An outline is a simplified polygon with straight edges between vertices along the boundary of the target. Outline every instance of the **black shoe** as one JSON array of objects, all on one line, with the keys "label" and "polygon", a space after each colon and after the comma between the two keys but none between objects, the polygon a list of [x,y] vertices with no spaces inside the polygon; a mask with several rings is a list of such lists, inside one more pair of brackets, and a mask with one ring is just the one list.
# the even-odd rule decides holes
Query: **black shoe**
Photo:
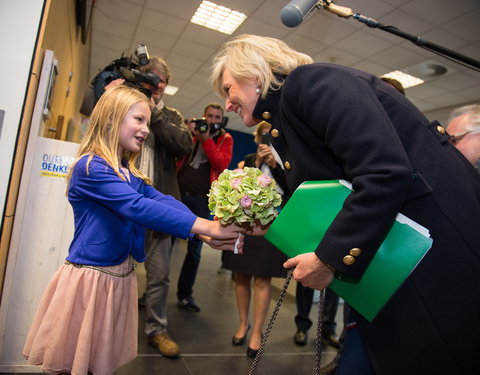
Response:
[{"label": "black shoe", "polygon": [[246,353],[247,357],[251,358],[255,358],[259,350],[260,349],[254,350],[256,349],[251,349],[249,346]]},{"label": "black shoe", "polygon": [[183,298],[185,299],[178,301],[178,306],[192,312],[200,312],[200,308],[195,302],[192,296],[187,298]]},{"label": "black shoe", "polygon": [[303,330],[297,330],[293,338],[294,343],[299,346],[302,346],[306,345],[307,341],[307,332]]},{"label": "black shoe", "polygon": [[232,338],[232,345],[235,346],[239,346],[243,345],[246,339],[248,332],[250,328],[250,324],[248,324],[247,327],[247,329],[244,336],[242,338],[238,338],[234,335]]},{"label": "black shoe", "polygon": [[334,334],[328,333],[322,336],[322,344],[323,346],[327,346],[328,345],[337,349],[341,349],[341,345],[337,338]]}]

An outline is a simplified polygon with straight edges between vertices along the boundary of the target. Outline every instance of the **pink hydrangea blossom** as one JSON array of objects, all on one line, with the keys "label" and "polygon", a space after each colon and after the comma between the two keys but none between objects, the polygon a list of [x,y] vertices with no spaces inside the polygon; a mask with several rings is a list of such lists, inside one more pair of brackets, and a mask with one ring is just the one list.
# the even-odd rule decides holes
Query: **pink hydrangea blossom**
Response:
[{"label": "pink hydrangea blossom", "polygon": [[268,176],[264,174],[262,174],[262,175],[258,177],[258,180],[259,184],[261,187],[265,187],[271,184],[271,178]]},{"label": "pink hydrangea blossom", "polygon": [[241,179],[237,178],[233,178],[230,183],[232,188],[238,190],[238,188],[240,185],[242,181]]},{"label": "pink hydrangea blossom", "polygon": [[240,199],[240,203],[243,208],[247,209],[251,207],[252,203],[252,199],[248,196],[244,196]]}]

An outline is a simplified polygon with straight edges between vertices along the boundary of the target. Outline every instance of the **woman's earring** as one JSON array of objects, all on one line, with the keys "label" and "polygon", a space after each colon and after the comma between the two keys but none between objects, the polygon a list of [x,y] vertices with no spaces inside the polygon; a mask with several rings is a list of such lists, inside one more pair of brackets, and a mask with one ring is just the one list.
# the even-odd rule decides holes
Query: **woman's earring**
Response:
[{"label": "woman's earring", "polygon": [[255,92],[257,93],[255,94],[260,94],[261,93],[261,89],[260,88],[256,88]]}]

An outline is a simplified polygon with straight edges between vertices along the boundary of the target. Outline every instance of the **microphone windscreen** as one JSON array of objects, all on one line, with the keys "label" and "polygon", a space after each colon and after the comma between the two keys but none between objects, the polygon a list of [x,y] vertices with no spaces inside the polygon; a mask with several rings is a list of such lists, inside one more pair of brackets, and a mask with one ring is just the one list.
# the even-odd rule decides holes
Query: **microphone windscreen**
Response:
[{"label": "microphone windscreen", "polygon": [[135,74],[130,70],[125,68],[121,68],[120,71],[121,74],[126,81],[131,82],[135,82]]},{"label": "microphone windscreen", "polygon": [[282,9],[281,14],[281,20],[283,24],[289,27],[295,27],[299,25],[303,20],[305,16],[314,6],[318,0],[292,0]]}]

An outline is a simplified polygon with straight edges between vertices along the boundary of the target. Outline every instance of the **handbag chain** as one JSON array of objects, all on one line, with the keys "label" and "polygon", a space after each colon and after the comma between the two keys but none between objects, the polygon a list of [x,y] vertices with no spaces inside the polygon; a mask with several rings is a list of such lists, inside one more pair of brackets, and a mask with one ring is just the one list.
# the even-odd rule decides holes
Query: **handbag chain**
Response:
[{"label": "handbag chain", "polygon": [[[257,366],[270,333],[286,294],[287,289],[291,280],[293,274],[294,268],[289,270],[284,284],[266,328],[262,336],[260,347],[253,361],[250,369],[248,375],[253,375]],[[322,351],[322,318],[325,302],[325,291],[323,288],[320,292],[319,306],[317,314],[317,321],[315,347],[316,351],[315,356],[314,375],[320,375],[320,367]]]}]

